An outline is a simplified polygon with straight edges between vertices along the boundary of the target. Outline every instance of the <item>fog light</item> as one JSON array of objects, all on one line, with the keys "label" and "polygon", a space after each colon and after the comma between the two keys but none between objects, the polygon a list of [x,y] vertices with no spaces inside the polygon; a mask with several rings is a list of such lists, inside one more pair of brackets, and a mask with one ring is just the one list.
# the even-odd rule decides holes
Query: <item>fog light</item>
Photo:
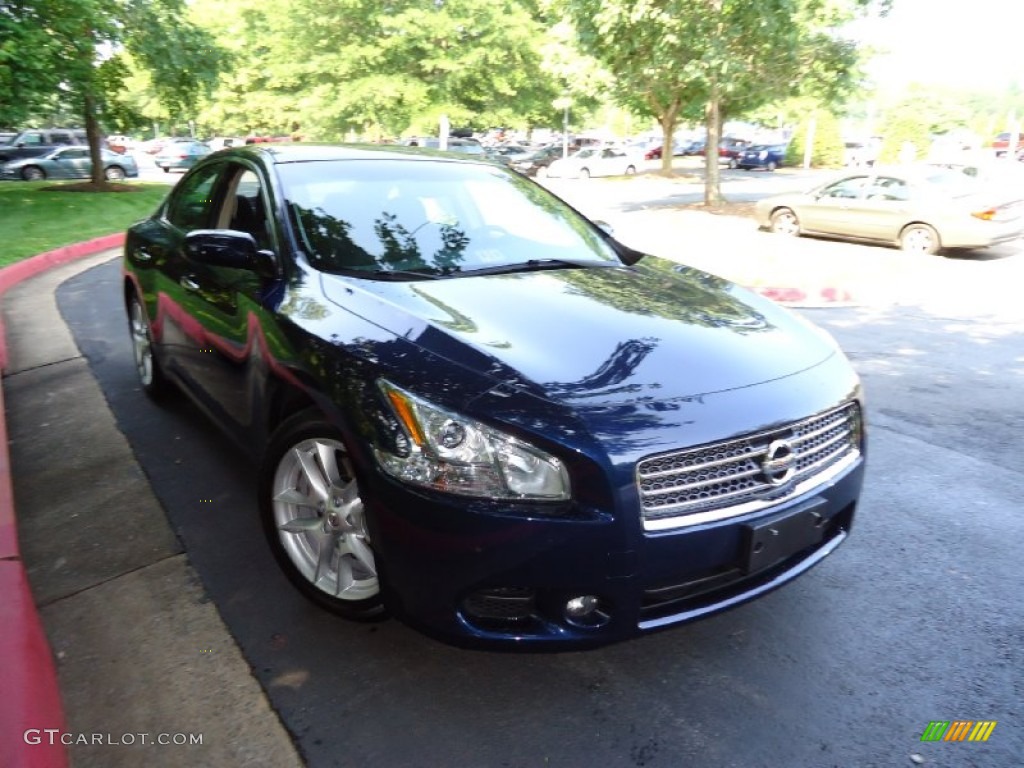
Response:
[{"label": "fog light", "polygon": [[582,595],[571,598],[567,601],[564,608],[564,615],[567,622],[575,626],[587,628],[595,628],[603,626],[609,622],[610,618],[601,599],[593,595]]},{"label": "fog light", "polygon": [[573,619],[577,619],[585,617],[596,611],[599,605],[599,598],[592,595],[585,595],[572,598],[566,604],[565,612],[567,617]]}]

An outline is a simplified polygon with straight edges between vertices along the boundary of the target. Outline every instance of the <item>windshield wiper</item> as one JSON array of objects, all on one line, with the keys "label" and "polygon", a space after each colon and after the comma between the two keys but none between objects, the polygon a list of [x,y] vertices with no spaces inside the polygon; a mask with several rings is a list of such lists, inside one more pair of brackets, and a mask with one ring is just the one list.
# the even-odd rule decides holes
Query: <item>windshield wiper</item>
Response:
[{"label": "windshield wiper", "polygon": [[449,275],[442,273],[412,270],[378,269],[372,270],[354,270],[350,273],[360,277],[371,276],[376,279],[391,280],[434,280],[443,279]]},{"label": "windshield wiper", "polygon": [[459,271],[459,276],[472,276],[494,274],[539,271],[555,269],[574,268],[620,268],[626,265],[620,262],[599,260],[591,260],[564,258],[547,258],[543,259],[531,259],[526,261]]}]

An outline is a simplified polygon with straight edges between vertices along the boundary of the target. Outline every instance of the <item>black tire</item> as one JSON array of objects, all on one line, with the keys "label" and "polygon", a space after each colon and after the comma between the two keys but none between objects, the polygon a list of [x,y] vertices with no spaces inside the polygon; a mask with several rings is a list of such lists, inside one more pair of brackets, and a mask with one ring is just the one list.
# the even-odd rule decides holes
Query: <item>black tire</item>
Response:
[{"label": "black tire", "polygon": [[27,166],[21,171],[22,178],[26,181],[37,181],[46,179],[46,174],[44,170],[37,166]]},{"label": "black tire", "polygon": [[133,356],[140,386],[146,395],[155,400],[162,400],[171,388],[161,368],[153,347],[151,327],[144,307],[134,290],[128,302],[128,315],[129,331],[133,347]]},{"label": "black tire", "polygon": [[169,173],[170,169],[169,167],[163,167],[162,169],[164,173]]},{"label": "black tire", "polygon": [[800,227],[799,220],[794,211],[788,208],[780,208],[772,213],[770,219],[770,230],[775,233],[791,236],[798,236],[800,233]]},{"label": "black tire", "polygon": [[579,172],[579,177],[582,179],[590,179],[590,174],[589,169],[585,168],[581,168]]},{"label": "black tire", "polygon": [[337,430],[312,411],[305,411],[286,420],[275,433],[269,444],[259,475],[259,505],[263,529],[275,558],[289,580],[306,597],[319,606],[351,620],[366,621],[379,619],[385,615],[379,579],[367,525],[365,508],[359,496],[359,486],[341,436]]},{"label": "black tire", "polygon": [[630,175],[634,175],[636,174],[636,170],[635,166],[631,165],[625,169],[625,175],[629,176]]},{"label": "black tire", "polygon": [[124,169],[117,165],[106,168],[104,174],[106,181],[120,181],[125,179],[126,175]]},{"label": "black tire", "polygon": [[901,249],[905,252],[926,255],[936,255],[941,249],[941,242],[938,234],[934,228],[925,224],[911,224],[901,232],[899,243]]}]

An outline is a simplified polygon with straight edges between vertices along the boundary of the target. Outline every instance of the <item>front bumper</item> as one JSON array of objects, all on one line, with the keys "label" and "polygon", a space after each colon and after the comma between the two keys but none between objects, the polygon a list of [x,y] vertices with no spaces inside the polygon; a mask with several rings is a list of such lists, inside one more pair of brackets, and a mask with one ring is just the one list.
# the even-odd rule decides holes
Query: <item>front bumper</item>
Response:
[{"label": "front bumper", "polygon": [[[694,620],[754,599],[796,578],[838,548],[851,528],[863,479],[864,459],[860,457],[823,485],[757,513],[671,530],[641,531],[639,515],[583,509],[562,509],[564,517],[529,515],[529,509],[429,497],[389,481],[374,489],[375,548],[385,585],[385,599],[394,614],[416,628],[439,639],[461,646],[532,650],[565,650],[598,646]],[[792,543],[760,557],[752,554],[757,534],[777,526]],[[801,520],[819,516],[819,531],[808,536]],[[573,612],[572,607],[593,609],[583,616]]]}]

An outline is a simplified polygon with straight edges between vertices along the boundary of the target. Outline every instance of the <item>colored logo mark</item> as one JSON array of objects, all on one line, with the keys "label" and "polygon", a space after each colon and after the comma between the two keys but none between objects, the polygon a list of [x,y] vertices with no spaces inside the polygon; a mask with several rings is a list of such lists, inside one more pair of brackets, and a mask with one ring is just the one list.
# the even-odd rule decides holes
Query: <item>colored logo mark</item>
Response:
[{"label": "colored logo mark", "polygon": [[938,741],[961,741],[983,742],[988,740],[998,721],[930,721],[921,737],[921,741],[933,742]]}]

